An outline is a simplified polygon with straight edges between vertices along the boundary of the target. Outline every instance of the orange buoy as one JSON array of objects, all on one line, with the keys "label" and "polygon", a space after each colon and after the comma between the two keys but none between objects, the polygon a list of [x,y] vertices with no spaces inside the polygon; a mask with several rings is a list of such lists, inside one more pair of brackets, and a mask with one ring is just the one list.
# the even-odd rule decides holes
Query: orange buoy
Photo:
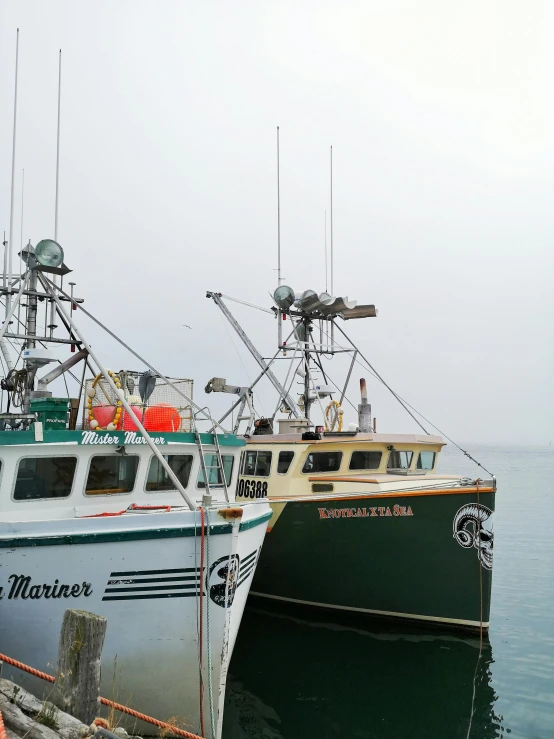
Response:
[{"label": "orange buoy", "polygon": [[160,403],[150,407],[146,411],[144,425],[147,431],[172,432],[179,431],[181,420],[178,409],[166,403]]},{"label": "orange buoy", "polygon": [[[132,413],[125,412],[123,422],[123,429],[126,431],[137,431],[138,429],[135,422],[135,418],[139,420],[144,426],[145,424],[143,418],[143,408],[139,406],[131,405],[131,409]],[[147,410],[144,415],[144,419],[146,419]]]}]

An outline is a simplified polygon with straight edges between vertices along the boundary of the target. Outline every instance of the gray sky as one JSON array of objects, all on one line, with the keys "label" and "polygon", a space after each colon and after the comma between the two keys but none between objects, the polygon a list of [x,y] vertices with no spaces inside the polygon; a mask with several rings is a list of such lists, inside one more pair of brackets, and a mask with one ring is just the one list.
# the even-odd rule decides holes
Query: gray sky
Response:
[{"label": "gray sky", "polygon": [[[276,280],[276,194],[275,127],[281,130],[282,254],[284,281],[297,289],[324,289],[324,211],[329,209],[328,176],[329,144],[334,150],[335,293],[378,305],[379,317],[344,325],[393,387],[452,437],[465,441],[548,443],[554,439],[554,300],[551,286],[554,269],[554,98],[552,94],[554,5],[531,0],[340,2],[186,2],[126,0],[88,3],[1,0],[0,5],[0,82],[3,114],[0,119],[0,230],[9,229],[9,211],[15,30],[21,30],[15,244],[20,247],[21,171],[25,167],[24,241],[53,237],[58,48],[63,49],[62,120],[59,239],[85,305],[166,373],[195,379],[197,401],[223,408],[230,397],[205,397],[202,387],[214,374],[245,385],[258,369],[233,335],[243,366],[218,311],[203,295],[208,288],[268,306]],[[380,431],[411,431],[414,423],[373,380],[368,390]],[[274,353],[275,325],[270,316],[232,307],[264,354]],[[94,329],[88,335],[110,368],[143,369]],[[271,413],[272,391],[266,387],[256,405]]]}]

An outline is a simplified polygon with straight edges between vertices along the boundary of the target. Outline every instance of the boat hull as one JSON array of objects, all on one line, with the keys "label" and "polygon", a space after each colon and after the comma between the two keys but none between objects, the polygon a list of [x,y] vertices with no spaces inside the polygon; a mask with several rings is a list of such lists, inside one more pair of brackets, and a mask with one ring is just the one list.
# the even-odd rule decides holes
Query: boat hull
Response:
[{"label": "boat hull", "polygon": [[[107,629],[102,656],[101,695],[164,721],[170,720],[190,731],[200,734],[199,701],[199,612],[202,607],[205,736],[210,736],[210,702],[208,686],[208,647],[211,651],[212,700],[217,736],[221,727],[226,672],[269,517],[258,507],[234,522],[226,522],[210,511],[210,530],[199,527],[199,511],[189,512],[50,522],[2,526],[0,538],[0,649],[12,657],[53,675],[55,669],[60,628],[65,608],[83,609],[107,618]],[[11,669],[8,676],[35,693],[46,695],[51,687],[31,676]],[[227,588],[226,581],[230,556],[234,562],[232,584]],[[201,575],[201,544],[204,549],[204,569]],[[136,729],[136,720],[126,724]]]},{"label": "boat hull", "polygon": [[492,513],[494,509],[494,490],[488,492],[447,491],[432,493],[428,491],[378,494],[363,494],[271,501],[273,515],[251,590],[252,595],[341,610],[357,611],[398,618],[438,622],[463,627],[488,629],[492,576]]}]

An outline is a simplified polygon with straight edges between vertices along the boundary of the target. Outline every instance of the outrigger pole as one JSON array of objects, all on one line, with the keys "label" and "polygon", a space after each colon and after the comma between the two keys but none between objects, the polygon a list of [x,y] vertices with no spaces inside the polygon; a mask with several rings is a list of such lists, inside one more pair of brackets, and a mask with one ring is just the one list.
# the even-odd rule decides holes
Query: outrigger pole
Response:
[{"label": "outrigger pole", "polygon": [[[177,393],[186,400],[189,405],[195,409],[198,413],[202,413],[205,419],[214,425],[219,427],[223,433],[230,433],[210,416],[204,409],[199,406],[185,393],[177,387],[164,375],[160,372],[144,358],[135,351],[119,337],[80,304],[75,302],[62,288],[56,286],[57,291],[71,303],[75,303],[82,312],[132,354],[136,358],[142,362],[158,376],[174,389]],[[47,278],[43,277],[50,286],[53,286],[53,282]]]},{"label": "outrigger pole", "polygon": [[117,388],[112,378],[100,361],[90,345],[86,341],[82,333],[71,318],[66,312],[55,291],[50,288],[51,281],[44,278],[42,274],[37,271],[37,274],[42,284],[44,289],[53,299],[61,316],[63,316],[70,326],[75,335],[79,338],[84,347],[92,358],[108,384],[114,393],[115,397],[119,399],[127,412],[133,420],[138,429],[142,434],[146,442],[177,489],[191,510],[197,510],[197,506],[194,502],[188,495],[185,489],[155,444],[137,416],[133,413],[130,405],[125,397],[125,393]]}]

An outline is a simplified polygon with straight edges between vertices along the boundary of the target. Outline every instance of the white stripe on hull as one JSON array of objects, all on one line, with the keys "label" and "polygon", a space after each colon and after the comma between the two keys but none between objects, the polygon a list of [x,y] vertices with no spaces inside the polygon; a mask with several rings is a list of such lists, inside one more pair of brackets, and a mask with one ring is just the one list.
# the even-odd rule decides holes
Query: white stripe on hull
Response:
[{"label": "white stripe on hull", "polygon": [[[369,609],[309,601],[262,593],[255,591],[250,591],[251,595],[270,599],[323,608],[337,610],[366,613],[375,615],[399,618],[404,619],[442,623],[479,628],[481,624],[477,621],[413,614]],[[490,622],[482,622],[483,629],[488,629]]]}]

